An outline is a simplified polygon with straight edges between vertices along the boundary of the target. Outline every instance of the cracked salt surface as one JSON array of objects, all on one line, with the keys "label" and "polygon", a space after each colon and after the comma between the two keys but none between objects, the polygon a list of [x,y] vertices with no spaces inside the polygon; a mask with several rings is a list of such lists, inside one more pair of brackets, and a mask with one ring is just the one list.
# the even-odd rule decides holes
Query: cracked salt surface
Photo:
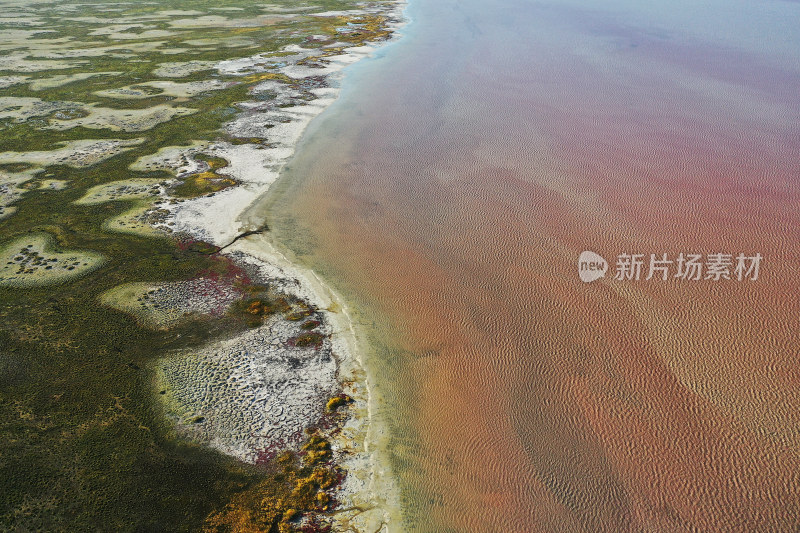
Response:
[{"label": "cracked salt surface", "polygon": [[176,419],[180,432],[245,461],[254,462],[259,451],[269,447],[298,447],[305,439],[304,429],[322,416],[325,403],[338,389],[336,360],[331,352],[330,342],[326,339],[320,349],[290,347],[290,339],[302,333],[299,323],[276,318],[264,325],[233,339],[213,344],[193,353],[162,359],[157,370],[164,387],[168,412]]}]

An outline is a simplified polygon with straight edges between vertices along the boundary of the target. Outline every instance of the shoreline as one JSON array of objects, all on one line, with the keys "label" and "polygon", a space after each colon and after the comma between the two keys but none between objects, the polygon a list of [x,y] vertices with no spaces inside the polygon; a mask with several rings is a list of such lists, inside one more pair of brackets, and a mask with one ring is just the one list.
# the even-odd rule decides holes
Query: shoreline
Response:
[{"label": "shoreline", "polygon": [[[277,109],[251,101],[237,104],[241,112],[222,128],[237,136],[262,138],[272,143],[266,147],[249,144],[235,145],[223,142],[209,143],[202,147],[202,152],[226,159],[230,165],[224,170],[239,184],[212,195],[197,198],[166,207],[169,214],[155,226],[225,248],[219,253],[238,263],[243,261],[239,254],[256,261],[266,279],[314,306],[323,317],[330,336],[331,351],[336,361],[336,380],[342,391],[354,399],[339,433],[331,438],[336,464],[343,466],[348,473],[336,494],[341,504],[331,515],[335,531],[390,531],[402,529],[398,489],[391,473],[389,462],[382,454],[379,442],[387,430],[378,426],[369,374],[347,306],[341,297],[311,270],[289,260],[279,251],[269,235],[263,232],[263,221],[255,221],[250,209],[269,196],[284,167],[294,156],[308,126],[339,97],[345,68],[401,37],[398,30],[408,23],[405,13],[407,2],[396,2],[390,11],[375,13],[390,18],[385,27],[393,34],[389,39],[342,48],[324,68],[301,67],[291,63],[279,71],[297,80],[323,78],[320,87],[311,89],[316,98],[306,103]],[[258,61],[262,58],[258,56],[222,62],[217,66],[220,72],[240,74],[258,70]],[[292,94],[273,80],[264,80],[262,88],[251,92],[276,91],[278,100]],[[207,443],[226,453],[248,460],[234,449],[214,441]],[[304,49],[293,45],[285,51],[303,55]],[[161,163],[177,168],[176,161],[163,158]],[[262,123],[266,117],[274,123],[265,131]],[[201,147],[190,147],[183,155],[199,151]]]},{"label": "shoreline", "polygon": [[345,392],[354,400],[339,434],[332,437],[332,448],[338,454],[336,463],[344,467],[348,474],[340,491],[341,509],[334,513],[334,531],[395,531],[401,522],[399,503],[399,490],[391,473],[391,465],[381,456],[380,437],[385,435],[385,428],[379,427],[374,416],[374,400],[362,351],[358,348],[359,340],[348,308],[342,297],[311,270],[291,261],[277,249],[272,241],[263,235],[256,235],[241,240],[231,247],[232,252],[242,252],[282,271],[286,277],[299,281],[300,295],[319,308],[332,332],[333,352],[338,355],[337,377]]}]

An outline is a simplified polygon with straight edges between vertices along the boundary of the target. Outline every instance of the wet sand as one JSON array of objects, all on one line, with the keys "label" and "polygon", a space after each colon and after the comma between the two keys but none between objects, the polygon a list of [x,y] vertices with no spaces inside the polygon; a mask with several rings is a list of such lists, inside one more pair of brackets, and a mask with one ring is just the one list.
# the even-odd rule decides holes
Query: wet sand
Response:
[{"label": "wet sand", "polygon": [[[417,531],[788,531],[800,528],[800,403],[799,342],[800,162],[800,69],[796,3],[639,6],[620,3],[590,11],[570,2],[528,3],[512,0],[490,7],[476,0],[458,3],[418,0],[410,5],[408,35],[348,71],[339,100],[309,126],[299,151],[260,210],[291,257],[315,269],[351,302],[363,346],[368,349],[376,413],[392,431],[385,444],[404,492],[406,528]],[[765,258],[758,282],[600,281],[587,286],[578,279],[576,261],[581,250],[594,250],[613,262],[617,253],[759,253]]]}]

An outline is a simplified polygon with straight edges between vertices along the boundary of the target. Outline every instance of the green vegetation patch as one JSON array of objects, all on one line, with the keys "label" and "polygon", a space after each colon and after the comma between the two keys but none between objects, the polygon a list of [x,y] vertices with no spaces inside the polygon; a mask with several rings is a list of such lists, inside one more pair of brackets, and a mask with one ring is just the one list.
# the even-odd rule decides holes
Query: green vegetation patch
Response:
[{"label": "green vegetation patch", "polygon": [[[317,351],[288,345],[286,340],[318,331],[311,308],[242,279],[237,302],[229,305],[208,287],[210,296],[189,302],[182,297],[198,288],[182,285],[200,280],[238,279],[243,273],[208,245],[190,245],[148,224],[165,220],[150,184],[174,184],[184,177],[182,195],[192,197],[231,186],[223,172],[228,162],[207,153],[217,141],[269,145],[269,138],[233,138],[221,129],[241,111],[236,104],[256,97],[248,92],[262,80],[299,84],[279,70],[294,54],[283,49],[291,44],[313,49],[314,63],[340,50],[320,48],[337,41],[356,44],[382,36],[383,30],[366,19],[309,16],[312,12],[345,11],[360,7],[351,0],[320,0],[301,6],[291,0],[270,0],[269,5],[239,0],[217,0],[213,11],[206,0],[171,0],[121,3],[102,0],[65,0],[57,2],[10,2],[0,22],[4,48],[0,55],[0,376],[0,531],[127,531],[326,530],[322,516],[335,510],[332,490],[343,474],[333,466],[324,444],[310,434],[308,447],[281,455],[283,448],[263,454],[257,467],[180,437],[153,394],[157,363],[168,353],[196,353],[204,346],[246,333],[253,335],[253,347],[264,344],[255,327],[273,323],[284,333],[277,344],[289,369]],[[221,61],[250,58],[258,53],[266,60],[244,75],[223,74],[214,67]],[[191,412],[182,421],[198,433],[215,423],[214,413]],[[218,376],[209,358],[195,376],[179,376],[175,384],[194,382],[197,375]],[[321,414],[334,390],[323,392],[317,407]],[[233,10],[216,19],[216,7]],[[238,380],[226,384],[233,390],[245,384]],[[275,97],[272,93],[257,95],[264,102]],[[179,392],[174,388],[160,395],[166,398]]]},{"label": "green vegetation patch", "polygon": [[353,399],[348,395],[343,393],[329,399],[326,405],[326,410],[330,412],[334,412],[340,407],[353,403]]},{"label": "green vegetation patch", "polygon": [[228,176],[211,171],[207,171],[187,176],[184,178],[182,183],[171,190],[172,195],[181,198],[193,198],[221,191],[227,188],[234,186],[237,182]]}]

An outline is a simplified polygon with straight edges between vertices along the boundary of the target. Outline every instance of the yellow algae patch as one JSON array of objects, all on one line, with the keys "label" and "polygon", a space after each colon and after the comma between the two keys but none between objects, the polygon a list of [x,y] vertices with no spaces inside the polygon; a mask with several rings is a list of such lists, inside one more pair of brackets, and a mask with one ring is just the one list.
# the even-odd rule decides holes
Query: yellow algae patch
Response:
[{"label": "yellow algae patch", "polygon": [[281,73],[272,72],[270,73],[265,73],[253,74],[242,77],[245,83],[253,83],[261,81],[273,80],[282,82],[287,83],[291,83],[297,80],[295,80],[286,75]]},{"label": "yellow algae patch", "polygon": [[229,177],[218,174],[212,171],[209,171],[185,177],[182,184],[172,189],[175,195],[182,198],[192,198],[220,191],[232,186],[236,185],[236,181]]},{"label": "yellow algae patch", "polygon": [[330,35],[335,35],[335,39],[353,43],[360,43],[369,40],[377,40],[389,37],[393,32],[386,27],[387,17],[382,15],[370,14],[347,15],[344,11],[333,16],[322,16],[326,14],[316,14],[312,16],[324,18],[323,27],[325,32]]},{"label": "yellow algae patch", "polygon": [[50,119],[50,125],[46,129],[65,130],[80,126],[91,129],[107,129],[115,131],[138,132],[148,130],[159,124],[169,121],[174,118],[195,113],[197,109],[160,105],[143,109],[117,109],[96,107],[90,105],[85,108],[87,115],[69,119],[60,119],[56,118]]},{"label": "yellow algae patch", "polygon": [[90,139],[71,141],[61,143],[63,146],[54,150],[46,151],[16,152],[0,152],[0,164],[6,164],[25,163],[44,167],[49,165],[62,164],[77,168],[87,167],[129,150],[134,146],[141,144],[144,140],[143,138],[124,140],[90,140]]},{"label": "yellow algae patch", "polygon": [[18,239],[7,245],[0,252],[0,286],[25,288],[62,283],[78,277],[99,267],[104,261],[102,254],[86,251],[58,251],[53,245],[53,238],[47,234],[31,234]]},{"label": "yellow algae patch", "polygon": [[122,200],[139,199],[157,196],[160,191],[160,186],[158,181],[143,179],[131,179],[112,182],[99,185],[90,188],[84,196],[73,203],[80,205],[92,205],[111,201]]}]

